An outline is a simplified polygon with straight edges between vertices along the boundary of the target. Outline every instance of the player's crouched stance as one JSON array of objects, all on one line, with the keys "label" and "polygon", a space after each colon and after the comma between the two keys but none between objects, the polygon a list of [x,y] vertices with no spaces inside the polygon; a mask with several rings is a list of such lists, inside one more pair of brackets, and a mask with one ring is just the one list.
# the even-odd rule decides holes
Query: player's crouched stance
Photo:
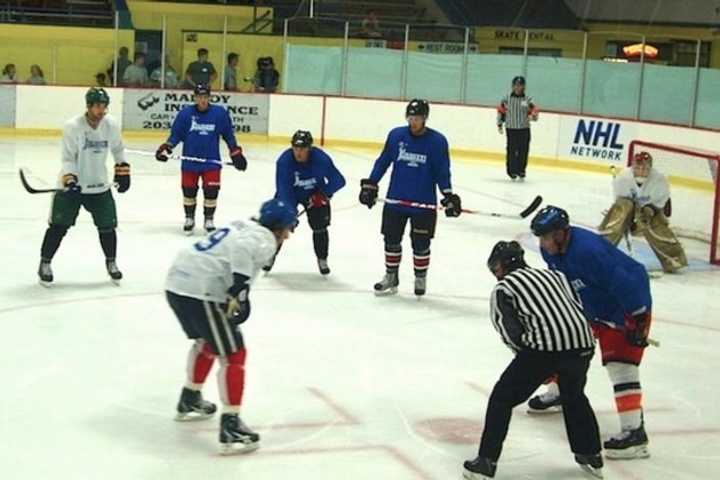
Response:
[{"label": "player's crouched stance", "polygon": [[249,222],[238,221],[216,230],[198,242],[180,252],[169,271],[166,283],[166,298],[188,338],[195,341],[189,353],[187,369],[187,379],[178,403],[176,419],[182,421],[208,418],[216,412],[216,405],[202,398],[201,389],[217,356],[221,365],[217,378],[223,405],[219,437],[222,454],[249,452],[258,448],[260,437],[243,423],[239,416],[244,387],[246,351],[240,326],[250,315],[249,287],[263,266],[270,260],[297,223],[296,211],[281,201],[274,199],[264,203],[257,218]]},{"label": "player's crouched stance", "polygon": [[117,220],[116,208],[108,178],[106,162],[108,152],[112,152],[115,162],[113,182],[120,194],[130,189],[130,165],[126,162],[119,125],[111,116],[105,116],[110,100],[105,90],[100,88],[90,88],[85,95],[87,111],[65,123],[62,141],[62,165],[60,175],[61,186],[64,190],[54,194],[49,222],[41,248],[41,259],[38,271],[39,280],[42,286],[49,286],[54,280],[51,262],[69,228],[75,224],[81,206],[91,214],[99,235],[99,240],[106,259],[106,270],[112,281],[117,282],[123,278],[116,264],[117,238],[116,234]]}]

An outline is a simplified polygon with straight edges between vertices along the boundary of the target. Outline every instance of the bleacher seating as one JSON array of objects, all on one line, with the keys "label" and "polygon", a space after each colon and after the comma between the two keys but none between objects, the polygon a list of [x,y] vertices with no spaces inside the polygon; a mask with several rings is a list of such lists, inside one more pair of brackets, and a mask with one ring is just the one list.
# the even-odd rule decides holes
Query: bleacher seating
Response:
[{"label": "bleacher seating", "polygon": [[112,26],[114,22],[114,14],[112,5],[110,0],[0,0],[0,22],[11,23],[19,23],[65,25],[100,26]]},{"label": "bleacher seating", "polygon": [[438,4],[454,24],[477,26],[501,26],[525,28],[554,28],[575,29],[579,28],[579,21],[573,11],[567,6],[563,0],[437,0]]}]

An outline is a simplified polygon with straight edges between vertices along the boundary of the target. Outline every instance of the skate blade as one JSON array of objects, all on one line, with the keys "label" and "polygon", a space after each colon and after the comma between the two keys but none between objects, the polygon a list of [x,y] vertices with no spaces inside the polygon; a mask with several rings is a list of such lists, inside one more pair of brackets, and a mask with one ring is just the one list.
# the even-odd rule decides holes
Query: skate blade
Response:
[{"label": "skate blade", "polygon": [[183,230],[183,234],[186,236],[192,236],[194,233],[194,229],[192,230]]},{"label": "skate blade", "polygon": [[629,460],[639,458],[650,458],[650,453],[646,445],[640,445],[642,446],[631,447],[624,449],[620,450],[612,449],[605,449],[605,458],[611,460]]},{"label": "skate blade", "polygon": [[175,421],[182,422],[190,422],[201,421],[209,419],[213,417],[214,413],[211,414],[194,412],[184,413],[180,413],[178,412],[174,418]]},{"label": "skate blade", "polygon": [[560,406],[554,406],[541,410],[529,408],[527,409],[527,413],[531,415],[544,415],[562,413],[562,407]]},{"label": "skate blade", "polygon": [[111,277],[110,282],[115,286],[120,286],[121,284],[121,279],[112,279]]},{"label": "skate blade", "polygon": [[381,297],[384,296],[388,296],[397,294],[398,290],[398,288],[396,287],[392,287],[392,288],[382,291],[377,290],[374,292],[376,297],[377,296]]},{"label": "skate blade", "polygon": [[470,480],[482,480],[492,478],[479,473],[472,472],[464,468],[463,473],[463,479]]},{"label": "skate blade", "polygon": [[605,478],[603,476],[602,469],[597,469],[589,465],[580,465],[580,468],[585,472],[591,476],[595,478],[601,479]]},{"label": "skate blade", "polygon": [[259,442],[255,442],[246,444],[242,443],[235,443],[221,444],[219,451],[220,455],[228,456],[233,455],[240,455],[250,453],[256,451],[260,446]]},{"label": "skate blade", "polygon": [[38,281],[39,285],[40,285],[46,288],[51,288],[52,284],[52,282],[45,281],[41,280]]}]

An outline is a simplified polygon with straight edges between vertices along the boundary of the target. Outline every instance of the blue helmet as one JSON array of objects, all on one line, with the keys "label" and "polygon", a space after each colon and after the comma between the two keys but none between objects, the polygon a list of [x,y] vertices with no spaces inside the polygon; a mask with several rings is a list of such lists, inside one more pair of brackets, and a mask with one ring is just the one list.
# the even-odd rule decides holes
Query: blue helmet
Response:
[{"label": "blue helmet", "polygon": [[272,199],[262,203],[260,210],[258,220],[260,224],[271,230],[281,230],[289,227],[294,228],[298,223],[296,210],[287,203],[278,199]]},{"label": "blue helmet", "polygon": [[535,236],[541,236],[551,232],[566,229],[569,225],[569,217],[567,212],[561,208],[549,205],[542,209],[536,214],[531,223],[531,230]]}]

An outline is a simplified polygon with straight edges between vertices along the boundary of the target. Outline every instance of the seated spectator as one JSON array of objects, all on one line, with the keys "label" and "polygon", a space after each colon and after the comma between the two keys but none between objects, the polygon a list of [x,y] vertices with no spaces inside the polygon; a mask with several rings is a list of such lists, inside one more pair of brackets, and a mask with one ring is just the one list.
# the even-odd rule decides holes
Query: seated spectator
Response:
[{"label": "seated spectator", "polygon": [[185,86],[188,88],[193,88],[198,84],[211,85],[213,81],[217,78],[217,73],[213,64],[208,61],[209,53],[207,49],[202,48],[197,51],[198,60],[189,64],[185,73]]},{"label": "seated spectator", "polygon": [[16,74],[16,69],[14,64],[7,64],[2,71],[2,76],[0,76],[0,83],[17,83]]},{"label": "seated spectator", "polygon": [[96,86],[101,87],[108,87],[107,78],[105,73],[97,73],[95,77],[96,82]]},{"label": "seated spectator", "polygon": [[123,85],[130,87],[142,87],[148,85],[148,77],[147,70],[145,67],[145,54],[140,52],[136,52],[134,58],[134,62],[125,69],[123,77]]},{"label": "seated spectator", "polygon": [[255,88],[255,92],[271,93],[275,93],[278,87],[280,78],[279,72],[275,69],[274,62],[272,57],[260,57],[257,61],[257,65],[258,69],[253,80]]},{"label": "seated spectator", "polygon": [[230,53],[227,57],[227,64],[225,68],[224,75],[224,90],[233,91],[238,91],[237,76],[237,72],[236,68],[239,61],[239,57],[237,53]]},{"label": "seated spectator", "polygon": [[375,11],[371,9],[366,17],[362,20],[361,27],[361,36],[372,38],[379,38],[383,36],[380,30],[379,22]]},{"label": "seated spectator", "polygon": [[[129,58],[129,52],[127,47],[121,47],[118,52],[117,65],[117,73],[119,82],[120,84],[124,76],[125,69],[131,64]],[[114,68],[114,60],[110,67],[107,71],[107,77],[111,83],[113,82]]]},{"label": "seated spectator", "polygon": [[42,69],[36,64],[30,67],[31,76],[28,78],[26,83],[36,85],[45,85],[46,83]]},{"label": "seated spectator", "polygon": [[[164,88],[168,88],[170,89],[179,87],[179,78],[177,72],[169,62],[169,55],[166,53],[165,66],[165,77]],[[162,64],[152,71],[150,77],[151,85],[155,87],[161,87],[162,69]]]}]

